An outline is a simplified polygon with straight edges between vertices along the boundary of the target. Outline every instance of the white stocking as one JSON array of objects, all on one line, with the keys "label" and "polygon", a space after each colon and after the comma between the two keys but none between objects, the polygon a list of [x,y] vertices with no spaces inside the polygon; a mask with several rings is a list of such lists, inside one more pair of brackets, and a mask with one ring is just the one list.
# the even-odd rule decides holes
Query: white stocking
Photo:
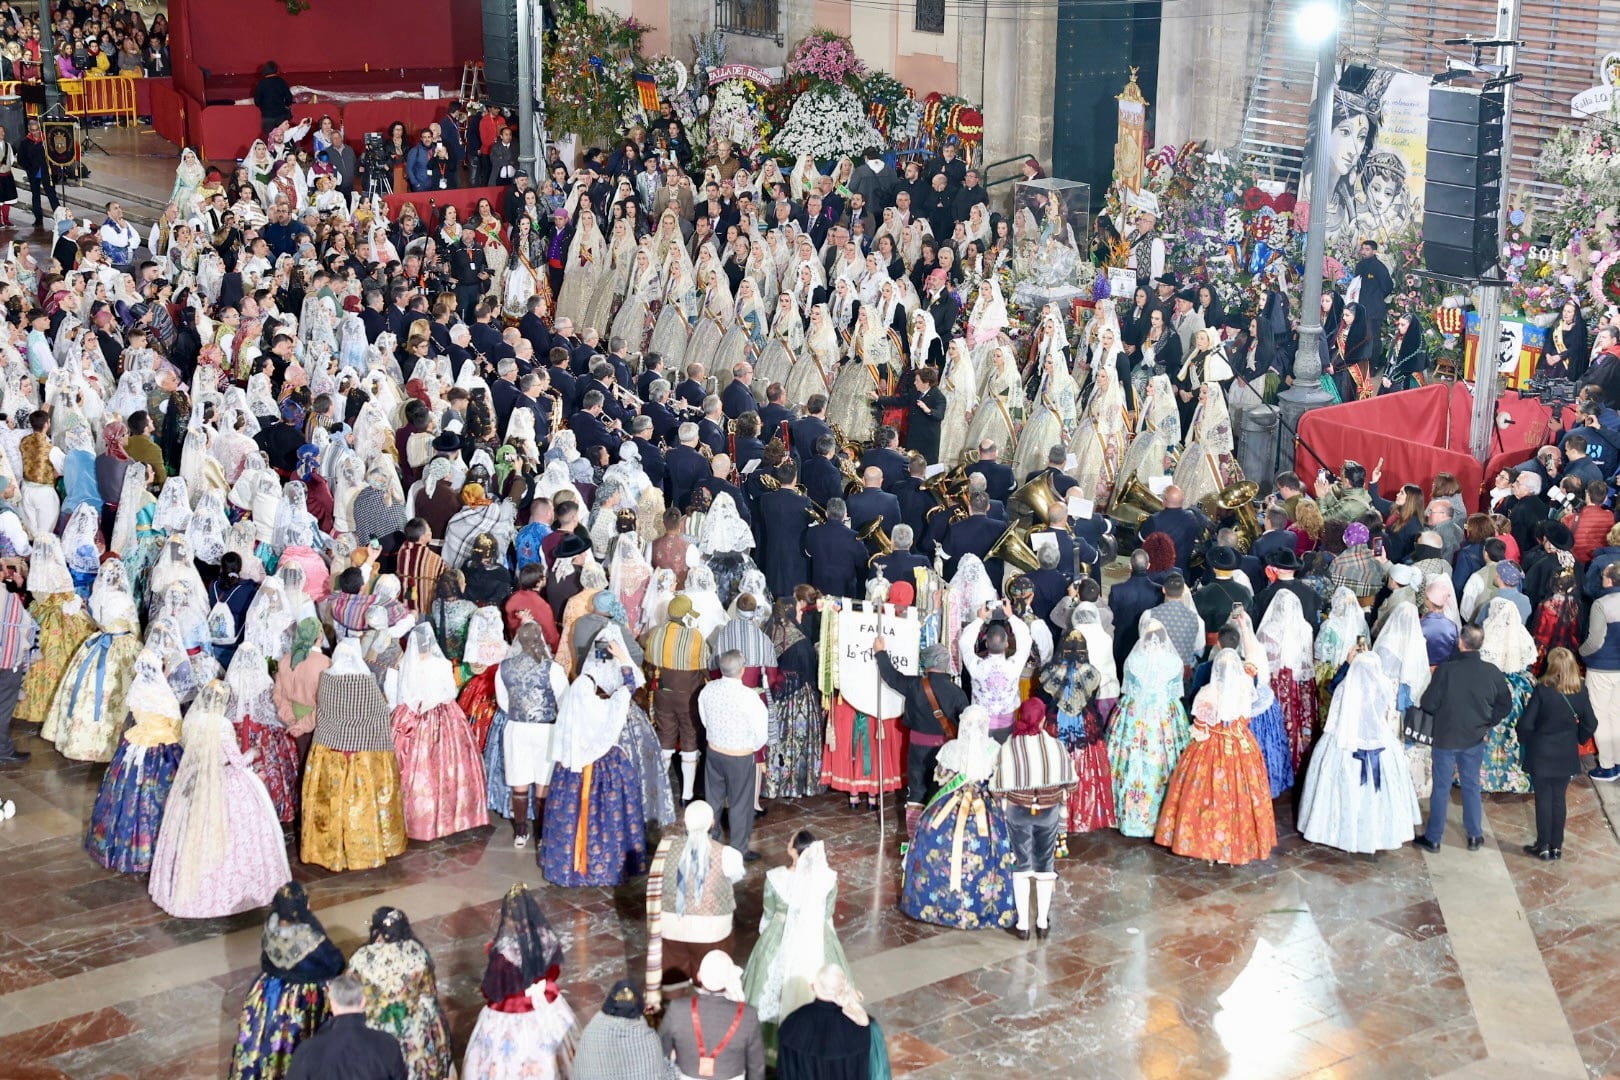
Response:
[{"label": "white stocking", "polygon": [[690,802],[694,797],[695,785],[699,755],[698,751],[680,752],[682,781],[682,800]]},{"label": "white stocking", "polygon": [[1029,930],[1030,903],[1029,884],[1034,875],[1030,872],[1014,872],[1012,876],[1013,892],[1017,916],[1017,930]]},{"label": "white stocking", "polygon": [[1051,902],[1055,887],[1057,876],[1055,872],[1034,873],[1036,896],[1036,926],[1041,929],[1048,929]]}]

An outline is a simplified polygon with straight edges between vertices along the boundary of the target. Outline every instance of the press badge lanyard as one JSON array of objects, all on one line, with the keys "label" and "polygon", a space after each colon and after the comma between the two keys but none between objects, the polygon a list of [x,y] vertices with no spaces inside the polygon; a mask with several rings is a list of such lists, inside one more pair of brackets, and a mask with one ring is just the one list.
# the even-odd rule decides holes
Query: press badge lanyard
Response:
[{"label": "press badge lanyard", "polygon": [[744,1012],[744,1005],[739,1003],[733,1021],[722,1039],[710,1055],[705,1052],[698,1000],[695,996],[691,1002],[692,1021],[699,1057],[698,1077],[703,1078],[714,1078],[716,1059],[727,1047],[739,1028]]}]

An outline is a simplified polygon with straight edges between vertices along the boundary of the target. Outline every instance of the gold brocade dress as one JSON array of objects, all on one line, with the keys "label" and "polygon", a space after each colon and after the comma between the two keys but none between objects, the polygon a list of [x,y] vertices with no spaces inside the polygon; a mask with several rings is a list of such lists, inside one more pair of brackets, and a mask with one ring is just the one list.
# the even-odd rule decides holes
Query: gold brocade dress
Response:
[{"label": "gold brocade dress", "polygon": [[394,751],[389,710],[377,682],[370,673],[334,674],[329,670],[322,675],[317,696],[317,721],[302,788],[303,816],[300,857],[303,861],[339,871],[377,867],[406,849],[400,767]]},{"label": "gold brocade dress", "polygon": [[[14,716],[16,720],[41,723],[45,720],[57,688],[75,652],[97,628],[75,593],[51,593],[35,600],[28,610],[38,624],[39,658],[26,671]],[[78,609],[74,614],[65,613],[64,606],[70,601],[76,601]]]}]

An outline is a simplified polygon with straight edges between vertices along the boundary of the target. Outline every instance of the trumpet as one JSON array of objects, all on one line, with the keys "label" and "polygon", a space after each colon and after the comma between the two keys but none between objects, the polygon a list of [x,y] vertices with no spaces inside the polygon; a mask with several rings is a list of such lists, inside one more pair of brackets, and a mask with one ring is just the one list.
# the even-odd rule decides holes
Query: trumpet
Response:
[{"label": "trumpet", "polygon": [[632,409],[639,413],[643,407],[643,402],[636,394],[627,388],[619,385],[616,381],[605,384],[614,397],[621,405]]}]

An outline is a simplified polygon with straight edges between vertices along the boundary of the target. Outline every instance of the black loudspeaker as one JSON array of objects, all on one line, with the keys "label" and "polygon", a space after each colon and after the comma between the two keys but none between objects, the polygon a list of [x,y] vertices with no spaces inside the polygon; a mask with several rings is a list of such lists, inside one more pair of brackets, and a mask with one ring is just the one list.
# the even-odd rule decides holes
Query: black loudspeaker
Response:
[{"label": "black loudspeaker", "polygon": [[1430,88],[1423,230],[1425,268],[1435,273],[1458,278],[1477,278],[1488,274],[1498,262],[1500,246],[1499,216],[1502,176],[1503,95],[1448,87]]},{"label": "black loudspeaker", "polygon": [[516,5],[512,0],[482,0],[482,22],[484,46],[484,74],[487,100],[501,107],[516,108],[518,96],[518,34]]}]

